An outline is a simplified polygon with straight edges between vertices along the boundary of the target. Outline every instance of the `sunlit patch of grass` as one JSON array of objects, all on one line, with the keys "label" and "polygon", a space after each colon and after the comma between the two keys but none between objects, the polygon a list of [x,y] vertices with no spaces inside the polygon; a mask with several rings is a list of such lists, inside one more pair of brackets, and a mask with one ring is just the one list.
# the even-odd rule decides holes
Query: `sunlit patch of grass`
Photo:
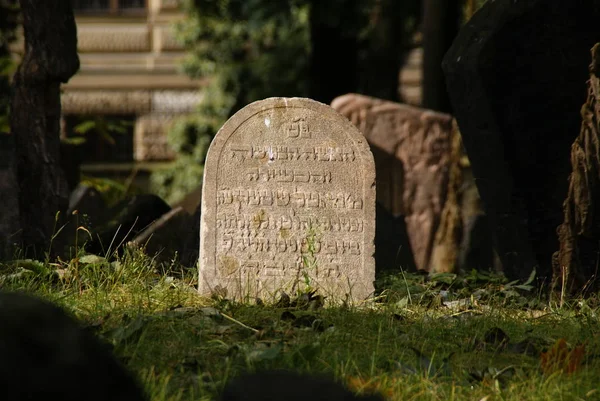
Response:
[{"label": "sunlit patch of grass", "polygon": [[[129,251],[114,260],[79,254],[78,259],[53,265],[21,264],[1,267],[2,288],[30,292],[51,300],[74,313],[89,329],[114,346],[114,353],[139,376],[154,401],[215,400],[228,379],[242,372],[266,369],[285,369],[333,376],[357,392],[379,392],[391,400],[600,400],[597,384],[600,380],[600,340],[596,298],[576,300],[562,308],[550,308],[541,296],[525,283],[510,283],[500,277],[483,278],[476,275],[431,277],[403,274],[388,278],[377,300],[361,306],[340,306],[315,309],[243,304],[222,299],[201,298],[196,291],[196,271],[160,272],[153,259],[138,251]],[[543,374],[540,363],[540,354],[551,347],[558,339],[564,339],[571,349],[585,342],[585,358],[573,374],[559,371]]]}]

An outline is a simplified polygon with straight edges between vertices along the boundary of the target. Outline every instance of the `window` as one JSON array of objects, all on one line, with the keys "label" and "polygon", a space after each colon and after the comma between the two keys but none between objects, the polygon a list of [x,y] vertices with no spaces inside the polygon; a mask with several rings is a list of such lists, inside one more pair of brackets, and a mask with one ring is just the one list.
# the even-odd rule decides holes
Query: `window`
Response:
[{"label": "window", "polygon": [[73,0],[73,5],[75,13],[100,13],[117,14],[131,12],[136,12],[145,11],[146,7],[146,0]]}]

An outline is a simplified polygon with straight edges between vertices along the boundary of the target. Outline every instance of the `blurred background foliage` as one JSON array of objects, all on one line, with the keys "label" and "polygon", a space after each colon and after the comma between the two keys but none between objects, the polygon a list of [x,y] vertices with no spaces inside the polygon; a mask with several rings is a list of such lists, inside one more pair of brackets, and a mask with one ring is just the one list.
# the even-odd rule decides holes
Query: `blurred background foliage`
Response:
[{"label": "blurred background foliage", "polygon": [[[155,171],[151,177],[152,191],[170,202],[181,199],[201,184],[204,160],[212,138],[227,119],[241,108],[254,101],[274,96],[304,96],[328,103],[336,96],[352,92],[398,101],[398,74],[408,50],[418,43],[422,14],[422,0],[181,0],[186,17],[175,26],[178,39],[188,48],[188,55],[180,67],[190,77],[207,81],[202,91],[202,100],[196,112],[175,122],[168,134],[168,142],[178,156],[169,168]],[[16,67],[10,53],[10,44],[16,39],[15,32],[18,25],[18,0],[0,0],[0,131],[9,131],[8,120],[10,93],[10,78]],[[462,0],[464,22],[482,5],[486,0]]]},{"label": "blurred background foliage", "polygon": [[10,91],[10,79],[16,68],[16,64],[11,56],[10,46],[16,39],[16,31],[19,21],[19,13],[18,0],[0,0],[0,132],[9,132],[10,130],[8,117],[9,113]]},{"label": "blurred background foliage", "polygon": [[177,161],[170,168],[153,173],[151,179],[153,191],[170,202],[180,198],[201,185],[202,167],[211,139],[226,120],[244,106],[254,101],[274,96],[307,97],[328,103],[336,96],[353,91],[397,101],[398,73],[404,55],[411,44],[419,23],[421,0],[183,0],[186,18],[176,25],[177,36],[190,51],[182,66],[183,71],[192,78],[207,79],[208,84],[203,91],[203,98],[196,113],[175,123],[168,135],[169,144],[177,154]]}]

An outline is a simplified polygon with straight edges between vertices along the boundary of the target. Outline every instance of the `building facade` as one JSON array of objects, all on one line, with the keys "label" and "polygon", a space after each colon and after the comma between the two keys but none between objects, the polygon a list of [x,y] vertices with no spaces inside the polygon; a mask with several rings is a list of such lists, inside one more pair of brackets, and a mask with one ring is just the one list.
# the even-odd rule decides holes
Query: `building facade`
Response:
[{"label": "building facade", "polygon": [[83,152],[82,172],[90,174],[117,177],[129,176],[135,170],[143,179],[155,167],[173,159],[174,155],[167,145],[166,134],[170,123],[178,116],[193,112],[201,97],[203,83],[189,78],[179,70],[179,63],[184,54],[183,48],[174,36],[174,23],[184,16],[179,9],[179,0],[73,0],[78,33],[78,46],[81,69],[63,88],[62,100],[63,122],[63,134],[68,137],[80,135],[77,131],[83,122],[96,122],[98,126],[87,131]]}]

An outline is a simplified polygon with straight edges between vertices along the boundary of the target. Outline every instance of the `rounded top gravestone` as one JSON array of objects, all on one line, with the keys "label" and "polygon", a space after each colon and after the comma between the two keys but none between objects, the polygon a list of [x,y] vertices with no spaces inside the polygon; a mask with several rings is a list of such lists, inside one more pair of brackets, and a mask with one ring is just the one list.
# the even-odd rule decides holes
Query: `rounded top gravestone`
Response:
[{"label": "rounded top gravestone", "polygon": [[199,292],[205,295],[220,294],[237,300],[272,299],[281,291],[292,293],[314,290],[330,299],[363,300],[372,294],[374,289],[375,173],[373,157],[364,136],[344,117],[328,106],[309,99],[299,98],[270,98],[250,104],[231,117],[218,132],[210,146],[205,164],[203,186],[200,243]]}]

